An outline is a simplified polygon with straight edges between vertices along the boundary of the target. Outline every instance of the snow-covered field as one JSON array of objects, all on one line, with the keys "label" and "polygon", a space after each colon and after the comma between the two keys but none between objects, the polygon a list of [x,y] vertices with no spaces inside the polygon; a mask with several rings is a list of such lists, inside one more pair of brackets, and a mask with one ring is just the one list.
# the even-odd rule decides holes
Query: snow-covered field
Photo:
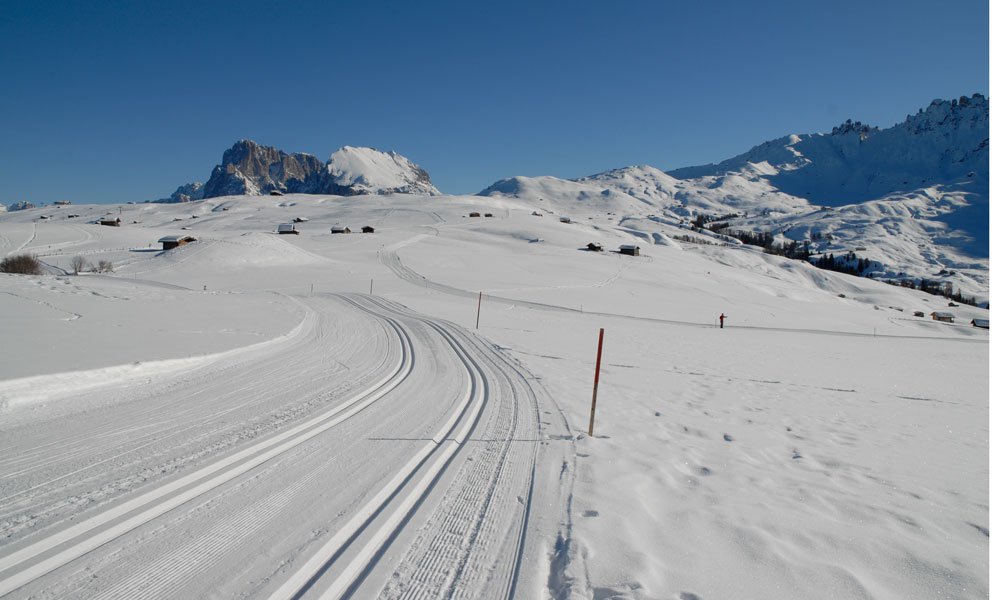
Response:
[{"label": "snow-covered field", "polygon": [[[988,596],[988,332],[969,325],[989,312],[922,293],[818,269],[751,248],[687,244],[622,223],[627,205],[539,204],[511,197],[326,196],[220,197],[188,204],[50,207],[0,214],[0,255],[34,252],[51,273],[43,276],[0,275],[0,595],[15,598],[638,598],[682,600],[744,598],[982,598]],[[597,337],[603,327],[605,339],[594,437],[587,437]],[[74,256],[114,262],[113,273],[71,275]],[[583,251],[588,242],[640,245],[640,257]],[[158,238],[189,234],[198,241],[161,253]],[[87,223],[107,213],[124,221],[117,229]],[[276,235],[276,226],[298,217],[299,235]],[[954,325],[929,320],[935,310],[955,313]],[[332,224],[348,225],[355,233],[331,235]]]}]

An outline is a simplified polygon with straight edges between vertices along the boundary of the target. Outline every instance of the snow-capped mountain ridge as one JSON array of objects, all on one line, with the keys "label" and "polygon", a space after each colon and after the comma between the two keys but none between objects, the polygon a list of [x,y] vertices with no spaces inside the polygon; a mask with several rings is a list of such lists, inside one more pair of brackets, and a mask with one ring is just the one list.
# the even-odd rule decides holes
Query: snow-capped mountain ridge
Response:
[{"label": "snow-capped mountain ridge", "polygon": [[936,100],[899,124],[883,130],[850,119],[827,134],[788,135],[756,146],[745,153],[718,163],[672,170],[669,174],[680,179],[720,176],[728,172],[744,172],[750,163],[769,163],[777,172],[766,177],[777,189],[821,204],[842,205],[874,199],[893,192],[904,192],[939,183],[952,183],[968,180],[977,192],[988,187],[988,162],[989,116],[988,99],[979,94],[950,101]]},{"label": "snow-capped mountain ridge", "polygon": [[[988,99],[978,94],[952,101],[935,101],[897,125],[884,130],[851,119],[824,134],[794,134],[766,142],[721,163],[666,172],[648,165],[624,167],[569,181],[551,177],[516,177],[497,182],[479,194],[515,196],[535,201],[552,212],[592,219],[603,213],[631,231],[646,231],[649,235],[690,236],[694,215],[723,216],[733,229],[751,232],[770,232],[781,242],[810,240],[814,252],[841,254],[860,251],[877,266],[869,273],[884,278],[932,277],[944,270],[956,270],[963,289],[988,290]],[[725,236],[705,234],[705,241],[739,243]]]},{"label": "snow-capped mountain ridge", "polygon": [[221,163],[214,168],[207,184],[193,183],[180,186],[172,195],[160,202],[180,202],[231,195],[262,195],[270,192],[349,195],[400,193],[424,195],[436,195],[441,194],[433,185],[427,172],[405,157],[395,152],[382,152],[372,148],[355,148],[346,146],[335,152],[325,164],[314,156],[306,153],[289,153],[245,139],[238,141],[224,152]]},{"label": "snow-capped mountain ridge", "polygon": [[349,188],[353,195],[388,193],[408,193],[432,195],[441,194],[433,185],[427,172],[405,157],[393,151],[382,152],[370,147],[357,147],[345,146],[332,154],[325,167],[328,176],[334,184]]}]

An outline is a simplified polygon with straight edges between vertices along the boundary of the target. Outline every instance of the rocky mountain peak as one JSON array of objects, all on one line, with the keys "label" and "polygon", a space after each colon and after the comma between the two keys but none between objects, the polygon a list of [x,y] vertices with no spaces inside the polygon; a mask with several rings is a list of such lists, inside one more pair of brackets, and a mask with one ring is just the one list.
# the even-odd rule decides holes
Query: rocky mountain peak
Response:
[{"label": "rocky mountain peak", "polygon": [[844,123],[832,129],[831,135],[848,135],[855,134],[865,139],[871,131],[879,131],[877,126],[873,127],[863,123],[849,119],[847,119]]},{"label": "rocky mountain peak", "polygon": [[440,193],[433,185],[427,172],[405,157],[395,152],[382,152],[372,148],[343,147],[332,155],[329,161],[325,164],[313,155],[305,153],[288,153],[273,147],[260,144],[252,140],[241,139],[224,152],[221,163],[214,168],[206,184],[194,183],[182,185],[169,197],[158,202],[183,202],[205,198],[233,195],[261,195],[271,192],[344,195],[402,193],[436,195]]},{"label": "rocky mountain peak", "polygon": [[288,154],[275,148],[244,139],[237,142],[223,154],[222,163],[215,167],[209,180],[205,185],[203,194],[205,198],[229,195],[256,195],[276,190],[283,192],[318,193],[322,184],[323,164],[312,155],[302,153]]}]

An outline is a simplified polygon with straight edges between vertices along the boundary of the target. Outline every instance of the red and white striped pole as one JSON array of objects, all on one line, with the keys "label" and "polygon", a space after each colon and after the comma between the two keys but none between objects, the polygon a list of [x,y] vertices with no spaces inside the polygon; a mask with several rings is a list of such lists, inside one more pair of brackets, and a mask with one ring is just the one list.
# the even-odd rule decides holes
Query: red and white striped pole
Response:
[{"label": "red and white striped pole", "polygon": [[599,335],[597,355],[594,383],[590,420],[588,433],[590,437],[593,437],[593,433],[596,409],[600,370],[603,344],[604,328],[601,328]]}]

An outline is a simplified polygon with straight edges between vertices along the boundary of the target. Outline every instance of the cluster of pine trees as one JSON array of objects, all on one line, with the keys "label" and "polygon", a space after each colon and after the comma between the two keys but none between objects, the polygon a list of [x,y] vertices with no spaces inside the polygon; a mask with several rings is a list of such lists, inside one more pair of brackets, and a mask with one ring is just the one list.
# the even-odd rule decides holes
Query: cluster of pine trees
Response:
[{"label": "cluster of pine trees", "polygon": [[871,265],[871,261],[866,258],[859,258],[853,251],[849,251],[845,256],[835,256],[831,253],[820,255],[818,259],[809,259],[813,264],[819,268],[860,276],[864,275],[865,271],[869,269]]},{"label": "cluster of pine trees", "polygon": [[[727,220],[739,216],[735,214],[713,217],[697,214],[693,223],[695,230],[706,229],[738,239],[743,243],[760,247],[767,253],[807,261],[819,268],[863,277],[872,265],[870,259],[859,257],[852,251],[840,256],[835,256],[831,253],[822,254],[816,259],[810,248],[810,240],[776,243],[773,234],[767,231],[759,232],[732,230]],[[888,283],[946,297],[956,302],[977,306],[976,297],[964,295],[949,282],[942,284],[924,279],[904,280],[898,281],[887,280]],[[818,239],[815,234],[812,239]]]}]

